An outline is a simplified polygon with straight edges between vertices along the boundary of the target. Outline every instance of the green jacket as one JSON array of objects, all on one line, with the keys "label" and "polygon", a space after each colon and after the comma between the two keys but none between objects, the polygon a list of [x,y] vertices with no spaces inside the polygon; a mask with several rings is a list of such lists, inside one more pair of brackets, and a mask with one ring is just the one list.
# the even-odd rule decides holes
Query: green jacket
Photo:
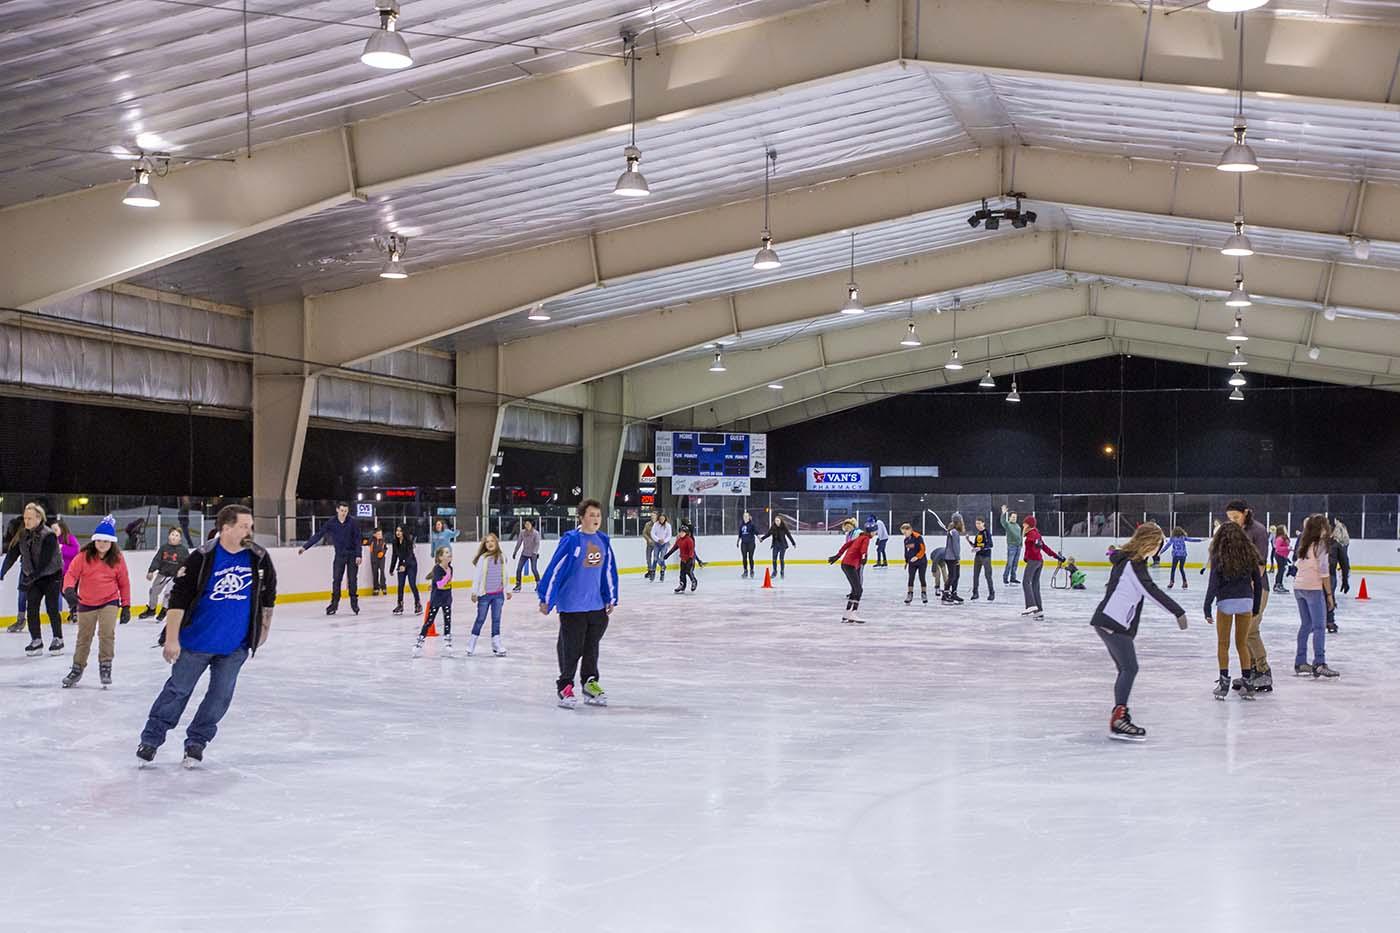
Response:
[{"label": "green jacket", "polygon": [[1020,525],[1010,522],[1007,513],[1003,513],[1000,517],[1001,523],[1006,534],[1008,546],[1019,546],[1022,542],[1022,530]]}]

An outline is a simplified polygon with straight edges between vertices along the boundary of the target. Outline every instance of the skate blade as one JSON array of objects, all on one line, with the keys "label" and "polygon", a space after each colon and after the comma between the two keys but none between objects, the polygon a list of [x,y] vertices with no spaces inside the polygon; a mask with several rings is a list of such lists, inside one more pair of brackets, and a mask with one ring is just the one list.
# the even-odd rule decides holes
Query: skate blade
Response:
[{"label": "skate blade", "polygon": [[191,758],[184,758],[182,761],[182,767],[186,770],[197,770],[203,763]]},{"label": "skate blade", "polygon": [[586,705],[602,707],[608,706],[608,701],[604,698],[599,699],[590,699],[585,701]]},{"label": "skate blade", "polygon": [[1146,736],[1136,736],[1117,733],[1110,733],[1108,737],[1112,740],[1136,743],[1141,743],[1146,741]]}]

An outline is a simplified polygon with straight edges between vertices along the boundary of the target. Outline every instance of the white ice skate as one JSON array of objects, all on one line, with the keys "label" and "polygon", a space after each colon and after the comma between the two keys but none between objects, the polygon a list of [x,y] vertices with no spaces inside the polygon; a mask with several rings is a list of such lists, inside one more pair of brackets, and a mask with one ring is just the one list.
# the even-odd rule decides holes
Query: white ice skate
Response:
[{"label": "white ice skate", "polygon": [[493,655],[497,657],[506,657],[507,653],[501,641],[501,636],[493,636],[491,640]]},{"label": "white ice skate", "polygon": [[1040,607],[1036,606],[1032,606],[1022,610],[1020,614],[1023,616],[1034,615],[1040,613],[1041,611]]},{"label": "white ice skate", "polygon": [[443,635],[442,652],[442,656],[449,657],[453,656],[453,650],[452,635]]},{"label": "white ice skate", "polygon": [[420,636],[417,640],[412,651],[412,657],[417,658],[422,656],[424,643],[425,639]]}]

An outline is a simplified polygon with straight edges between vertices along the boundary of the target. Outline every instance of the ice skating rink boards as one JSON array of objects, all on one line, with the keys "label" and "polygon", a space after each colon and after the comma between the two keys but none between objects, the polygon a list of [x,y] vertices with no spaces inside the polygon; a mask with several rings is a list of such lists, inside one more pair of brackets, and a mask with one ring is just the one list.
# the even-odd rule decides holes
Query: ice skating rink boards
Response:
[{"label": "ice skating rink boards", "polygon": [[1106,740],[1113,665],[1086,623],[1105,576],[1094,570],[1086,593],[1045,589],[1047,622],[1022,620],[1018,588],[998,588],[998,602],[904,607],[902,569],[867,570],[866,626],[840,625],[844,584],[835,568],[795,565],[774,592],[719,566],[700,571],[700,592],[682,596],[630,574],[602,652],[611,708],[562,711],[553,705],[555,623],[519,597],[505,611],[506,659],[464,656],[471,604],[456,597],[457,658],[409,657],[417,620],[389,615],[392,598],[364,598],[362,615],[327,618],[313,601],[283,605],[267,647],[245,667],[232,708],[200,771],[179,769],[180,733],[173,733],[153,768],[138,771],[133,753],[147,709],[165,677],[151,622],[119,629],[113,689],[97,689],[95,660],[78,689],[57,687],[72,654],[26,660],[23,635],[0,636],[0,772],[7,777],[0,814],[0,857],[11,870],[0,918],[3,931],[547,930],[582,927],[621,931],[1056,931],[1395,930],[1400,904],[1400,794],[1395,791],[1397,694],[1386,686],[1400,667],[1400,577],[1371,577],[1369,603],[1343,598],[1327,656],[1342,678],[1327,684],[1289,677],[1298,617],[1292,597],[1273,597],[1263,625],[1278,689],[1254,702],[1212,700],[1216,635],[1203,621],[1201,576],[1183,596],[1191,630],[1149,608],[1138,643],[1142,667],[1131,707],[1150,737],[1141,747]]}]

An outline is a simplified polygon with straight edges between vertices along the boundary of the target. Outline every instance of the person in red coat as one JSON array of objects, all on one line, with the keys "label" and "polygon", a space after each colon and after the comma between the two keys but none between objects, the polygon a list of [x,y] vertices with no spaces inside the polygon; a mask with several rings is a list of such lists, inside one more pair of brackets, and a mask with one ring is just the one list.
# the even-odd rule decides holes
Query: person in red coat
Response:
[{"label": "person in red coat", "polygon": [[829,558],[828,563],[841,562],[841,567],[851,587],[847,597],[847,605],[842,619],[843,623],[864,623],[857,613],[863,593],[861,570],[867,559],[867,554],[872,534],[869,529],[862,529],[842,544],[836,555]]},{"label": "person in red coat", "polygon": [[1032,515],[1026,517],[1023,524],[1023,541],[1025,569],[1022,580],[1023,591],[1026,608],[1022,611],[1022,615],[1034,615],[1037,621],[1044,620],[1043,605],[1041,601],[1040,578],[1043,568],[1044,554],[1050,555],[1062,564],[1065,559],[1048,546],[1038,530],[1036,517]]}]

